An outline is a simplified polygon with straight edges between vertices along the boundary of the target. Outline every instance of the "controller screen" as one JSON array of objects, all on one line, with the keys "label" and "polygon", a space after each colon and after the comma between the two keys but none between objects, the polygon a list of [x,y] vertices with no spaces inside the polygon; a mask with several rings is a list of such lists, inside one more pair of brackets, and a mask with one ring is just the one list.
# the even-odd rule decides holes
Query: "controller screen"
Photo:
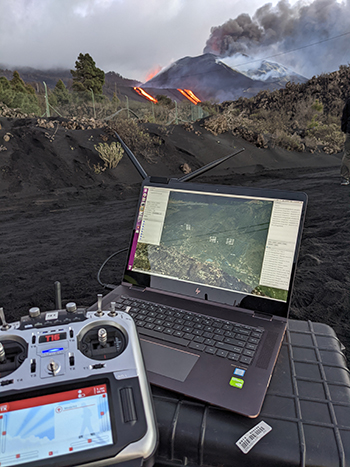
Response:
[{"label": "controller screen", "polygon": [[1,467],[23,464],[57,456],[68,455],[72,453],[113,444],[107,389],[105,384],[99,385],[25,399],[0,404],[0,447]]}]

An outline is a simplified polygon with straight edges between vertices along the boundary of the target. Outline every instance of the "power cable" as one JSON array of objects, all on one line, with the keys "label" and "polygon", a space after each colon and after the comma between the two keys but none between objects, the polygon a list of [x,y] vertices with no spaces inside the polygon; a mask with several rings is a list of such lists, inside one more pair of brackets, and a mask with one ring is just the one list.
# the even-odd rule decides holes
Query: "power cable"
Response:
[{"label": "power cable", "polygon": [[349,35],[350,35],[350,31],[339,35],[310,44],[306,45],[293,49],[283,52],[268,56],[264,58],[256,59],[251,61],[236,65],[234,65],[234,67],[243,66],[248,64],[257,62],[268,59],[287,54],[293,52],[297,51],[323,43],[332,40]]},{"label": "power cable", "polygon": [[107,284],[103,283],[100,279],[100,277],[102,270],[109,260],[115,256],[123,252],[128,251],[128,248],[124,248],[115,252],[106,259],[101,266],[97,274],[97,280],[102,287],[112,289],[112,290],[116,288],[118,286],[111,284]]}]

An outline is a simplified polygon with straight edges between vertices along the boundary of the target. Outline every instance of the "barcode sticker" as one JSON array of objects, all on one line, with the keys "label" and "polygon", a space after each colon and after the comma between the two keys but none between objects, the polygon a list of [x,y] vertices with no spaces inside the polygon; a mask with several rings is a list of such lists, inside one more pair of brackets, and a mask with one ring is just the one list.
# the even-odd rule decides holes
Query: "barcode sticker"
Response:
[{"label": "barcode sticker", "polygon": [[262,438],[273,429],[268,424],[262,421],[250,430],[239,439],[236,444],[241,450],[246,455],[255,445]]}]

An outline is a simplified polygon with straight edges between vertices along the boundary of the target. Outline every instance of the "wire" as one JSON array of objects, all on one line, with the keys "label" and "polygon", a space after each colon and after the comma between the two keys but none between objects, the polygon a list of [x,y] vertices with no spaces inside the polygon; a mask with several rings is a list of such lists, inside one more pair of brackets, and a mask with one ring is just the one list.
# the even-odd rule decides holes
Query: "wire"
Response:
[{"label": "wire", "polygon": [[283,55],[300,50],[320,44],[335,39],[346,36],[350,34],[350,32],[348,32],[339,35],[310,44],[293,49],[283,52],[268,56],[264,58],[257,59],[247,62],[236,65],[232,65],[235,67],[242,66],[252,63],[253,63],[272,58]]},{"label": "wire", "polygon": [[125,248],[115,252],[106,259],[101,266],[97,274],[97,280],[102,287],[112,289],[116,288],[116,285],[111,284],[107,284],[103,283],[100,279],[100,275],[102,271],[102,270],[109,260],[115,256],[123,252],[128,251],[129,248]]}]

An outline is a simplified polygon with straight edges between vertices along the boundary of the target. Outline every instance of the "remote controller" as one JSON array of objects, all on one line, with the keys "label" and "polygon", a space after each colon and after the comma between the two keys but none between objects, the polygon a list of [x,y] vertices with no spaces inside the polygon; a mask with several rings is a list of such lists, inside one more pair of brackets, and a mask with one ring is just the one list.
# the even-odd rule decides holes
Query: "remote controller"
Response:
[{"label": "remote controller", "polygon": [[36,308],[31,308],[28,315],[13,323],[7,324],[2,307],[0,314],[0,466],[24,465],[28,467],[53,466],[101,466],[114,465],[126,462],[130,465],[152,465],[157,442],[157,431],[152,401],[134,320],[127,313],[116,310],[116,304],[112,303],[109,310],[102,310],[102,295],[98,295],[98,310],[91,313],[72,302],[67,304],[65,309],[43,312]]}]

